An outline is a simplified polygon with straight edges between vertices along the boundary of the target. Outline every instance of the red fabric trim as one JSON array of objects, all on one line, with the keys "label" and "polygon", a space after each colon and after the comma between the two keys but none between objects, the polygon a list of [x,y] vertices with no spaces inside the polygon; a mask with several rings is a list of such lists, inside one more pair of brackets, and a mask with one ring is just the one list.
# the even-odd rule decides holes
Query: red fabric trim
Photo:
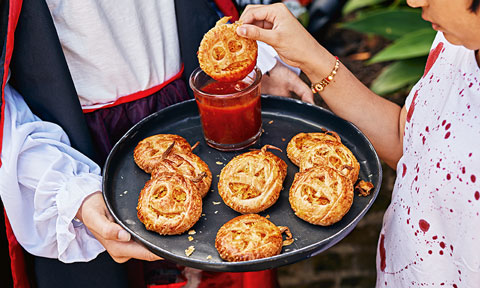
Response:
[{"label": "red fabric trim", "polygon": [[[6,46],[5,61],[3,64],[4,73],[2,81],[1,92],[2,101],[0,111],[0,155],[2,150],[4,122],[5,96],[5,88],[8,76],[9,67],[14,47],[14,34],[18,21],[22,5],[22,0],[9,0],[9,6],[8,23],[6,39]],[[4,209],[7,240],[9,244],[9,251],[13,283],[15,288],[29,288],[30,286],[27,275],[23,250],[15,237],[6,213]],[[0,168],[2,164],[0,158]]]},{"label": "red fabric trim", "polygon": [[[0,154],[1,156],[3,138],[4,122],[5,96],[5,86],[7,81],[9,68],[10,63],[14,45],[14,33],[18,20],[22,4],[22,0],[9,0],[9,15],[6,39],[6,45],[5,62],[3,63],[4,73],[2,81],[1,93],[1,97],[0,118]],[[0,159],[0,167],[2,166],[1,157]]]},{"label": "red fabric trim", "polygon": [[214,0],[215,3],[221,12],[226,16],[231,16],[232,18],[232,22],[237,21],[239,18],[239,12],[238,12],[236,7],[232,1],[230,0]]},{"label": "red fabric trim", "polygon": [[147,288],[179,288],[184,287],[187,283],[187,281],[182,282],[169,284],[159,285],[147,285]]},{"label": "red fabric trim", "polygon": [[114,102],[113,103],[102,106],[95,108],[82,109],[85,114],[86,113],[92,112],[101,109],[115,106],[121,104],[134,101],[148,96],[160,90],[167,85],[175,80],[179,79],[182,75],[184,71],[184,67],[182,63],[182,66],[179,72],[175,75],[166,81],[159,85],[153,87],[146,90],[140,91],[129,95],[123,96]]},{"label": "red fabric trim", "polygon": [[5,209],[4,211],[5,222],[7,239],[9,244],[9,253],[11,262],[11,266],[13,282],[13,286],[16,288],[29,288],[30,286],[26,272],[24,255],[22,248],[16,239],[9,221]]}]

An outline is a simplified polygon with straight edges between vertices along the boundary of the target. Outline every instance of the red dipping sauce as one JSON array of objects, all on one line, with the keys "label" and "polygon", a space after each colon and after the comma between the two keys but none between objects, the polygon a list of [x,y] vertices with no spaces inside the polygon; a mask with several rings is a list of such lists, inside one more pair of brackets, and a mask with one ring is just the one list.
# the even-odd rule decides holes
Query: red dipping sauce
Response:
[{"label": "red dipping sauce", "polygon": [[[193,89],[200,114],[205,140],[211,146],[220,150],[238,150],[246,147],[256,142],[261,134],[261,96],[260,86],[261,72],[257,69],[244,79],[234,82],[220,82],[210,79],[201,85],[199,89]],[[189,83],[192,87],[192,78]]]}]

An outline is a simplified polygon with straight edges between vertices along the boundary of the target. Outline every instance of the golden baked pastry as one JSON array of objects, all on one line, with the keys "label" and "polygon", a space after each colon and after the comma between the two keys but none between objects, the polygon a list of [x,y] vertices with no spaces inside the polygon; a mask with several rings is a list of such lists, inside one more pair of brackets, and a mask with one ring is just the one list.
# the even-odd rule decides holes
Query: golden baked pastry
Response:
[{"label": "golden baked pastry", "polygon": [[218,230],[215,241],[215,246],[221,258],[227,261],[234,262],[245,261],[269,257],[277,255],[281,252],[283,242],[282,233],[289,228],[285,227],[279,227],[274,224],[265,218],[257,214],[246,214],[234,218],[227,222]]},{"label": "golden baked pastry", "polygon": [[199,157],[192,153],[176,154],[169,151],[173,149],[169,149],[164,153],[164,157],[163,161],[158,162],[151,176],[155,179],[160,174],[167,172],[177,173],[192,181],[203,198],[208,192],[210,188],[212,180],[212,174],[207,164]]},{"label": "golden baked pastry", "polygon": [[289,192],[289,202],[296,215],[300,218],[308,222],[316,225],[327,226],[338,222],[349,210],[352,204],[354,195],[352,182],[346,177],[339,173],[335,169],[325,166],[317,166],[302,172],[298,172],[295,176]]},{"label": "golden baked pastry", "polygon": [[279,149],[270,145],[266,145],[259,150],[250,151],[234,157],[221,171],[218,186],[219,194],[225,203],[234,210],[241,213],[257,213],[266,209],[273,205],[278,199],[287,171],[287,165],[282,159],[267,150],[269,148]]},{"label": "golden baked pastry", "polygon": [[343,144],[337,141],[326,140],[315,143],[315,145],[305,152],[300,163],[300,171],[304,171],[312,167],[320,165],[326,165],[337,170],[343,175],[347,176],[354,184],[357,181],[360,169],[360,166],[357,160],[351,151]]},{"label": "golden baked pastry", "polygon": [[217,21],[215,26],[206,33],[201,41],[198,52],[198,58],[201,69],[212,78],[218,81],[225,82],[233,82],[245,78],[254,68],[256,64],[258,49],[256,41],[239,36],[236,32],[237,27],[241,25],[238,21],[232,24],[227,24],[231,17],[224,17]]},{"label": "golden baked pastry", "polygon": [[140,192],[137,208],[137,215],[139,219],[145,226],[147,230],[155,231],[161,235],[171,235],[180,234],[188,230],[197,222],[201,215],[202,211],[202,199],[198,190],[192,182],[181,175],[176,173],[164,172],[166,173],[157,174],[155,178],[151,178]]},{"label": "golden baked pastry", "polygon": [[175,143],[171,149],[173,149],[172,153],[176,153],[179,154],[184,153],[188,153],[192,152],[192,148],[188,142],[182,137],[177,135],[171,134],[158,134],[146,138],[140,141],[137,145],[134,150],[134,160],[137,165],[143,170],[148,173],[152,173],[160,161],[161,163],[163,154],[173,143]]},{"label": "golden baked pastry", "polygon": [[288,158],[296,165],[299,166],[302,159],[303,155],[319,142],[326,140],[335,141],[341,142],[340,137],[335,132],[331,131],[327,131],[325,132],[299,133],[293,137],[289,142],[286,149]]}]

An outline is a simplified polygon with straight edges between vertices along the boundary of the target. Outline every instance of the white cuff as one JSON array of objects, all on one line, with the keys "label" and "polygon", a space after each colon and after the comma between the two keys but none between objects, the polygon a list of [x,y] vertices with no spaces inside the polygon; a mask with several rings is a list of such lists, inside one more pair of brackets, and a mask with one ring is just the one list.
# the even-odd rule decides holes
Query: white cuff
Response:
[{"label": "white cuff", "polygon": [[287,67],[298,75],[299,75],[301,70],[298,68],[291,66],[287,64],[282,60],[280,58],[274,48],[267,44],[261,41],[257,41],[258,46],[258,50],[257,67],[262,71],[262,75],[274,68],[277,63],[277,61],[281,63]]}]

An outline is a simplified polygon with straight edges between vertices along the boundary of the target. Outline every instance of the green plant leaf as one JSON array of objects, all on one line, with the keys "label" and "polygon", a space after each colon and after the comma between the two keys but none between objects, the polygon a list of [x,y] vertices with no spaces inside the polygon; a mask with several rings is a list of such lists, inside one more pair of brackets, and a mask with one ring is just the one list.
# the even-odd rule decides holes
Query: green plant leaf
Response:
[{"label": "green plant leaf", "polygon": [[354,20],[339,24],[340,27],[357,31],[362,33],[380,35],[388,39],[393,40],[397,39],[413,31],[430,28],[431,23],[424,21],[421,17],[421,11],[417,9],[405,8],[398,8],[394,9],[386,8],[381,8],[373,11],[362,13]]},{"label": "green plant leaf", "polygon": [[342,11],[343,15],[345,15],[359,9],[367,7],[373,5],[381,3],[387,1],[385,0],[348,0],[343,7]]},{"label": "green plant leaf", "polygon": [[374,80],[370,86],[371,90],[380,95],[387,95],[405,87],[409,85],[413,84],[419,80],[423,74],[426,61],[427,57],[420,57],[411,59],[398,61],[384,68],[377,78]]},{"label": "green plant leaf", "polygon": [[428,29],[423,29],[409,33],[402,37],[397,40],[390,45],[385,48],[378,53],[371,59],[366,63],[369,64],[394,60],[399,60],[411,58],[421,56],[428,55],[429,52],[434,39],[437,32],[430,28]]}]

